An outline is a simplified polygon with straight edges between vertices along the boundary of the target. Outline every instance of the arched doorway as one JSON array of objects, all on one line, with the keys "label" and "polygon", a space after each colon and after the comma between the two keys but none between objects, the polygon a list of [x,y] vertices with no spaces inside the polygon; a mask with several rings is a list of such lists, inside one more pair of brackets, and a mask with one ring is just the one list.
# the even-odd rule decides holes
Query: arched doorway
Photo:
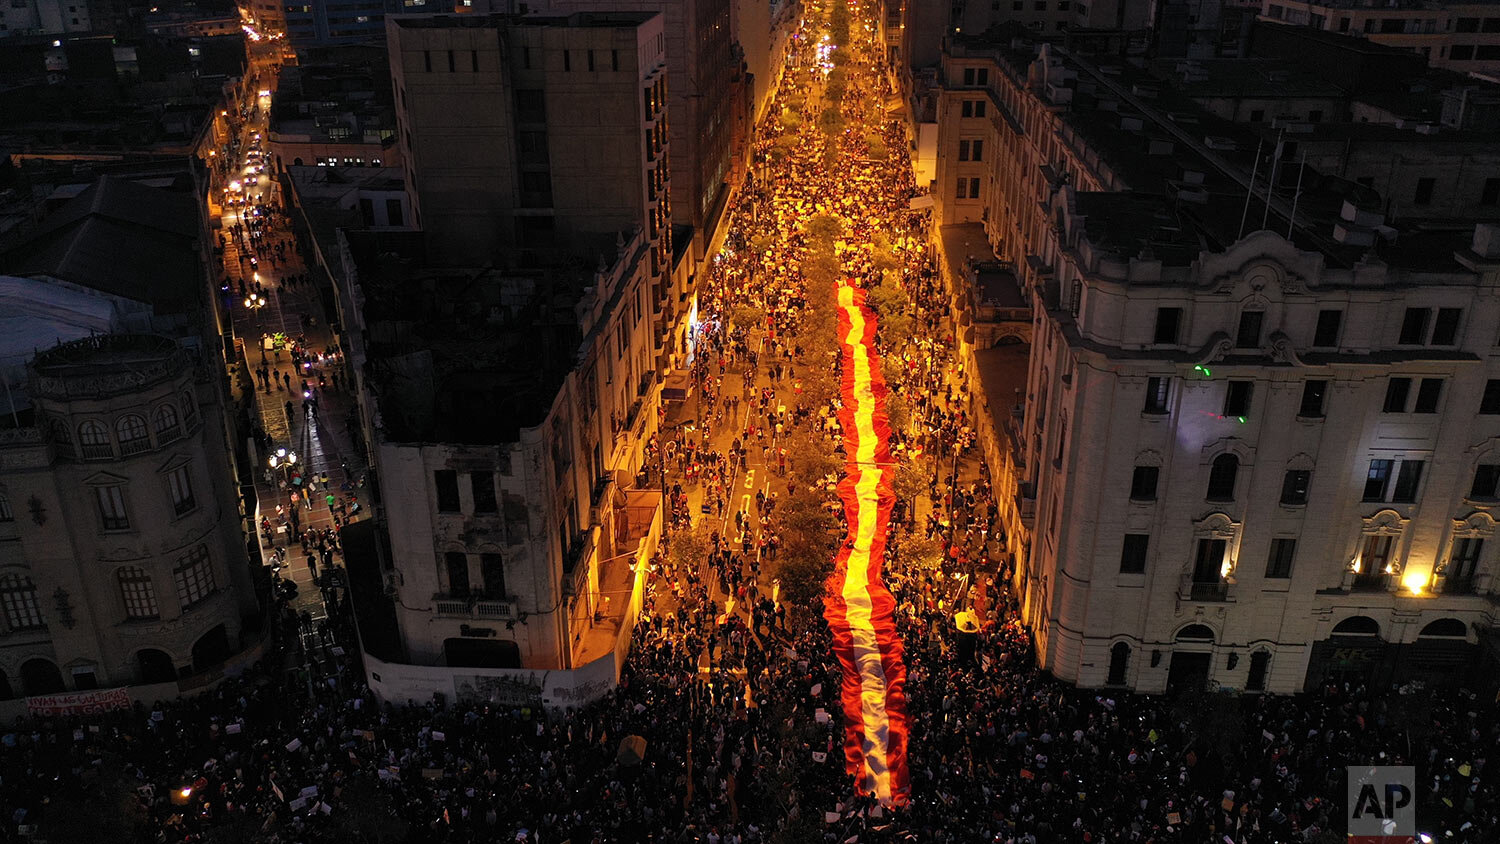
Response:
[{"label": "arched doorway", "polygon": [[3,671],[0,671],[0,700],[6,700],[16,697],[11,685],[9,679]]},{"label": "arched doorway", "polygon": [[1189,624],[1177,633],[1169,667],[1167,690],[1169,694],[1204,690],[1208,684],[1215,637],[1211,628],[1201,624]]},{"label": "arched doorway", "polygon": [[1467,626],[1461,620],[1454,618],[1441,618],[1429,623],[1423,627],[1419,634],[1420,639],[1450,639],[1454,638],[1466,639],[1468,631]]},{"label": "arched doorway", "polygon": [[1333,635],[1344,636],[1378,637],[1380,633],[1379,624],[1374,620],[1366,616],[1351,616],[1338,623],[1332,630]]},{"label": "arched doorway", "polygon": [[217,626],[199,638],[192,647],[192,657],[193,671],[198,672],[223,662],[231,655],[231,650],[229,645],[226,628],[222,624]]},{"label": "arched doorway", "polygon": [[59,669],[52,661],[42,658],[34,658],[23,663],[20,670],[22,685],[25,695],[34,695],[57,694],[65,691],[65,686]]},{"label": "arched doorway", "polygon": [[1125,642],[1117,642],[1111,648],[1111,656],[1106,681],[1107,685],[1117,686],[1125,684],[1131,647]]},{"label": "arched doorway", "polygon": [[164,652],[156,649],[144,649],[136,653],[140,678],[140,682],[145,684],[169,682],[177,679],[176,667],[171,657]]}]

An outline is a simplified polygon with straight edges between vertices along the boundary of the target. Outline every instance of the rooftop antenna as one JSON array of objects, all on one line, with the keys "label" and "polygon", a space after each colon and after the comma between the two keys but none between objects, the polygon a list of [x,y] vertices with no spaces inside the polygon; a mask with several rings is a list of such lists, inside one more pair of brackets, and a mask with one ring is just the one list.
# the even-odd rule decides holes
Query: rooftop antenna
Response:
[{"label": "rooftop antenna", "polygon": [[1306,154],[1304,149],[1301,156],[1301,161],[1299,166],[1298,175],[1288,226],[1287,237],[1289,242],[1292,238],[1296,211],[1301,192],[1301,186],[1303,177],[1305,170],[1305,164]]},{"label": "rooftop antenna", "polygon": [[1248,210],[1258,171],[1259,158],[1263,147],[1264,138],[1262,137],[1258,142],[1253,164],[1251,178],[1242,212],[1242,216],[1236,241],[1243,237],[1243,232],[1248,216]]},{"label": "rooftop antenna", "polygon": [[1284,128],[1278,135],[1278,140],[1275,147],[1271,170],[1266,190],[1266,198],[1261,229],[1265,229],[1267,225],[1277,171],[1284,149],[1284,143],[1282,139],[1284,132]]}]

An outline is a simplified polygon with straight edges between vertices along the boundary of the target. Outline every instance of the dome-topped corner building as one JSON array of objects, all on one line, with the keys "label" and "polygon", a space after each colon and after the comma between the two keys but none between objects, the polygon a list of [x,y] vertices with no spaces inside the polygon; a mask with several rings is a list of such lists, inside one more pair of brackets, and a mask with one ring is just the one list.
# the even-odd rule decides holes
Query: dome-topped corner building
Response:
[{"label": "dome-topped corner building", "polygon": [[0,435],[0,679],[0,698],[169,681],[215,666],[242,648],[242,618],[258,612],[244,552],[236,485],[227,460],[218,392],[202,378],[196,354],[169,337],[140,333],[112,333],[72,339],[36,354],[25,367],[25,385],[9,383],[12,405],[19,398],[30,406],[11,412]]}]

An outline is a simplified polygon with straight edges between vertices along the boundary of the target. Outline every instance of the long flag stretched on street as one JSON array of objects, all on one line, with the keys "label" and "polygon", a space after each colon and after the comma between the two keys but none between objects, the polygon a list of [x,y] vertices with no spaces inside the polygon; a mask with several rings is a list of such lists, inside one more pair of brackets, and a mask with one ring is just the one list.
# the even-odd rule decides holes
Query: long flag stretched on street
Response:
[{"label": "long flag stretched on street", "polygon": [[846,726],[845,747],[846,767],[861,794],[873,795],[882,805],[902,805],[908,801],[910,790],[906,756],[908,725],[904,687],[906,673],[902,645],[894,625],[895,600],[880,578],[894,500],[893,481],[894,467],[889,448],[890,430],[886,407],[887,388],[874,343],[877,319],[866,303],[866,291],[845,281],[836,288],[842,368],[842,408],[839,413],[847,459],[846,474],[838,489],[845,511],[849,531],[838,553],[825,598],[825,616],[833,633],[834,649],[842,665],[841,696]]}]

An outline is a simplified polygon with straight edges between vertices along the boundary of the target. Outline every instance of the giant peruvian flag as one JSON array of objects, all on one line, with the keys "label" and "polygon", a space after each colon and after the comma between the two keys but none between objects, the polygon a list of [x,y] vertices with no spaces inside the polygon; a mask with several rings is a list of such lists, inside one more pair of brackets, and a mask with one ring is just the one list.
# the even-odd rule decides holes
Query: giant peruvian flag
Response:
[{"label": "giant peruvian flag", "polygon": [[825,598],[825,613],[843,671],[841,690],[846,727],[845,764],[860,793],[875,796],[883,805],[902,805],[908,801],[910,787],[906,757],[908,722],[904,690],[905,674],[902,645],[894,624],[895,600],[880,579],[894,497],[892,481],[895,467],[890,454],[886,401],[887,389],[874,344],[876,321],[873,311],[865,304],[866,291],[845,281],[836,288],[842,361],[842,408],[840,416],[847,458],[846,476],[838,487],[848,526],[847,537],[837,555]]}]

